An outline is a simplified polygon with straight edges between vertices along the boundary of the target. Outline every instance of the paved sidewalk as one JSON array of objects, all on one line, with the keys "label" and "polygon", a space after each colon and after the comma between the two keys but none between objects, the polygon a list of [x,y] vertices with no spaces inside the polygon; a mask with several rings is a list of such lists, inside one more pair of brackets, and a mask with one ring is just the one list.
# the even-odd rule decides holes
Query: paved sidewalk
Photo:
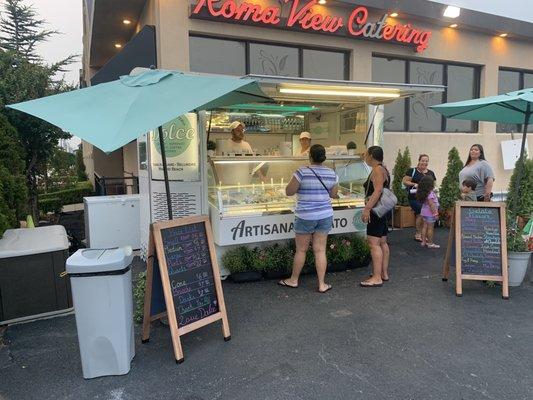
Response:
[{"label": "paved sidewalk", "polygon": [[[230,399],[234,400],[267,399],[533,399],[533,285],[527,281],[519,288],[512,288],[510,301],[502,301],[500,288],[490,288],[481,282],[465,282],[463,298],[456,298],[452,282],[442,283],[440,271],[444,247],[436,251],[421,248],[412,239],[412,230],[393,231],[390,237],[392,255],[391,281],[381,288],[361,288],[356,285],[365,277],[366,269],[328,275],[333,290],[325,294],[316,293],[314,276],[304,276],[298,290],[281,288],[272,281],[244,284],[223,283],[233,340],[224,343],[219,325],[213,324],[185,336],[182,341],[186,362],[175,365],[168,326],[154,323],[151,341],[143,346],[137,337],[136,346],[137,353],[129,375],[86,380],[82,378],[74,317],[70,316],[8,327],[4,335],[5,347],[0,349],[0,399],[13,400],[36,399],[97,399],[108,400],[151,399]],[[438,229],[437,241],[444,245],[447,231]]]}]

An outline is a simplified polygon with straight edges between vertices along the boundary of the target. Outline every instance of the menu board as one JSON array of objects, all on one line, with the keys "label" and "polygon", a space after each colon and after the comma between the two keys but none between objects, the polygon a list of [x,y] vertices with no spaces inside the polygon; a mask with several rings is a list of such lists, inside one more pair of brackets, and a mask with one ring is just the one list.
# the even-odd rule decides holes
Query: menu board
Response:
[{"label": "menu board", "polygon": [[477,275],[502,275],[501,225],[499,208],[487,207],[461,207],[461,266],[462,274]]},{"label": "menu board", "polygon": [[161,230],[162,241],[176,314],[179,326],[182,327],[213,314],[219,311],[212,267],[204,222],[174,227]]},{"label": "menu board", "polygon": [[231,340],[231,335],[223,295],[219,269],[214,246],[209,218],[205,216],[191,216],[168,221],[160,221],[151,225],[147,256],[146,288],[144,300],[144,312],[142,342],[149,342],[151,322],[167,317],[171,333],[176,363],[180,363],[184,361],[180,337],[206,325],[220,320],[222,324],[222,331],[225,341]]},{"label": "menu board", "polygon": [[509,298],[507,257],[506,224],[505,203],[491,202],[477,202],[457,201],[455,205],[453,223],[448,239],[448,243],[443,268],[443,280],[447,281],[450,263],[455,259],[456,279],[456,296],[462,296],[463,280],[476,280],[501,282],[502,296],[505,300]]}]

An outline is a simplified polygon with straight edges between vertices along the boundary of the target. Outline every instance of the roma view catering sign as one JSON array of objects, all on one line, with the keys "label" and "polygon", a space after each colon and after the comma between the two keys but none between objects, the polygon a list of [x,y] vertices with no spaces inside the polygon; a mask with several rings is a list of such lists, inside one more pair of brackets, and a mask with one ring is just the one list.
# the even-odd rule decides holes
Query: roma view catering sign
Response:
[{"label": "roma view catering sign", "polygon": [[431,36],[431,31],[418,29],[410,24],[392,23],[388,18],[388,14],[384,14],[380,19],[374,22],[369,21],[369,13],[366,7],[358,6],[342,15],[331,14],[323,7],[317,6],[318,0],[281,0],[279,6],[266,6],[264,2],[236,0],[193,0],[190,17],[195,18],[237,23],[259,26],[312,32],[370,39],[413,46],[417,52],[422,52],[428,47]]}]

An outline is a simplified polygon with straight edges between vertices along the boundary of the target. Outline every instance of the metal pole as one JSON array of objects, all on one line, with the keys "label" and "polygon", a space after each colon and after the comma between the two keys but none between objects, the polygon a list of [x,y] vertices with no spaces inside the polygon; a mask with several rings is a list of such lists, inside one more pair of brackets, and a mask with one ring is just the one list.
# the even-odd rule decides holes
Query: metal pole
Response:
[{"label": "metal pole", "polygon": [[172,207],[170,191],[167,166],[166,157],[162,127],[163,126],[159,126],[158,129],[162,160],[163,166],[163,170],[166,193],[167,201],[168,214],[169,220],[173,219],[172,211]]},{"label": "metal pole", "polygon": [[516,221],[515,208],[517,204],[519,193],[520,183],[524,166],[525,144],[527,136],[527,132],[529,121],[531,114],[531,103],[528,102],[523,126],[523,133],[521,145],[520,156],[518,162],[515,167],[518,167],[517,178],[515,184],[515,195],[514,199],[513,204],[510,204],[512,215],[511,213],[511,217]]}]

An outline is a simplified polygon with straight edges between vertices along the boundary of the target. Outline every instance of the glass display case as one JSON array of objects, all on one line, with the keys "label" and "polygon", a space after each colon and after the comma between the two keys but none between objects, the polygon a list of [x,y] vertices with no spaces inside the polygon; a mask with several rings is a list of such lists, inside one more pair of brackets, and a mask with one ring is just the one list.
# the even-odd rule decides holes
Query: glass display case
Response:
[{"label": "glass display case", "polygon": [[[310,163],[307,157],[290,157],[236,156],[234,157],[212,157],[209,162],[208,179],[208,197],[210,206],[218,212],[220,217],[252,216],[281,214],[293,212],[297,196],[286,196],[285,189],[295,170]],[[323,165],[333,169],[339,177],[339,199],[332,199],[332,205],[335,210],[360,207],[364,206],[364,193],[363,184],[371,170],[362,161],[359,156],[329,156]]]}]

